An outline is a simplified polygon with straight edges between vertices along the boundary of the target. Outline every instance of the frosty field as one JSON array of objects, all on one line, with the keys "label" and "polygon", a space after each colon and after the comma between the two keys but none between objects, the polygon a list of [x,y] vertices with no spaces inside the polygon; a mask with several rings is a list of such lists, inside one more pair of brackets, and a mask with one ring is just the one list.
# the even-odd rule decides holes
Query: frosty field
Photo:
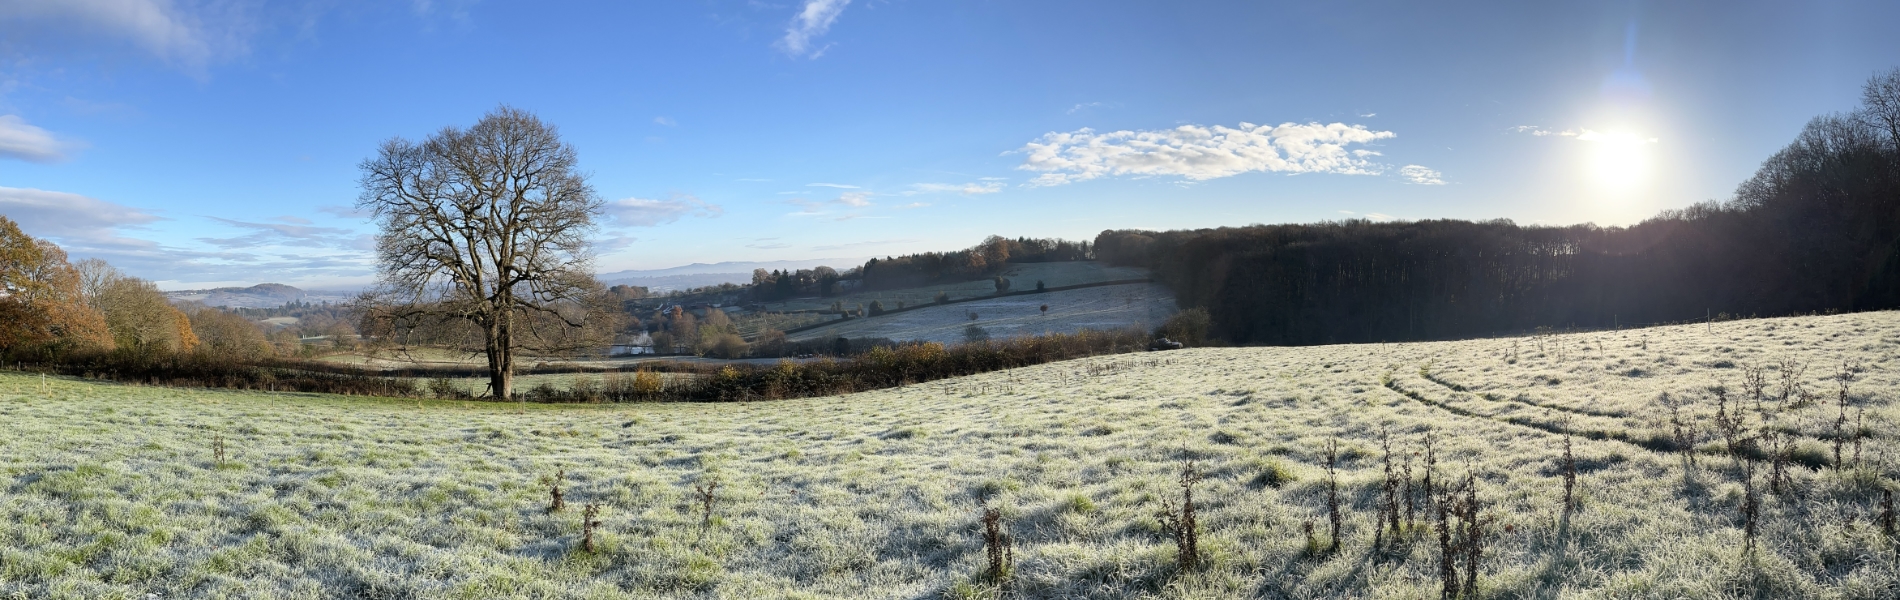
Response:
[{"label": "frosty field", "polygon": [[[1455,342],[1291,348],[1217,348],[1092,358],[839,397],[738,404],[534,406],[163,389],[0,374],[0,597],[845,598],[991,597],[978,521],[981,506],[999,507],[1016,540],[1010,596],[1108,598],[1437,598],[1437,538],[1422,526],[1375,547],[1373,525],[1384,476],[1379,434],[1388,431],[1399,457],[1417,450],[1427,430],[1439,438],[1439,482],[1474,474],[1492,523],[1478,582],[1480,597],[1890,598],[1900,594],[1900,554],[1880,528],[1881,491],[1894,485],[1900,313],[1887,312]],[[1787,489],[1768,492],[1762,466],[1751,481],[1761,494],[1759,549],[1745,553],[1739,469],[1710,432],[1717,405],[1711,386],[1723,386],[1726,413],[1765,418],[1795,442]],[[1204,568],[1177,573],[1174,546],[1155,516],[1188,460],[1207,476],[1196,488]],[[1325,445],[1338,439],[1345,524],[1339,553],[1311,555],[1302,523],[1326,523]],[[1858,463],[1830,468],[1842,361],[1852,374],[1847,411],[1865,434]],[[1701,433],[1695,468],[1661,442],[1674,436],[1664,394]],[[1579,507],[1563,511],[1562,432],[1575,432]],[[596,553],[580,550],[582,505],[601,505]],[[1766,401],[1757,413],[1742,373],[1764,366]],[[550,513],[547,478],[564,469],[566,510]],[[709,520],[694,487],[717,481]]]},{"label": "frosty field", "polygon": [[[791,334],[790,338],[796,340],[869,337],[909,341],[930,341],[947,344],[965,341],[965,328],[974,323],[993,338],[1060,333],[1074,333],[1084,329],[1107,330],[1132,327],[1150,329],[1162,323],[1178,310],[1172,293],[1163,285],[1139,283],[1057,291],[1040,294],[1009,296],[921,308],[893,314],[848,320]],[[979,315],[977,320],[968,319],[970,312]],[[1050,308],[1046,314],[1040,310],[1045,304]]]}]

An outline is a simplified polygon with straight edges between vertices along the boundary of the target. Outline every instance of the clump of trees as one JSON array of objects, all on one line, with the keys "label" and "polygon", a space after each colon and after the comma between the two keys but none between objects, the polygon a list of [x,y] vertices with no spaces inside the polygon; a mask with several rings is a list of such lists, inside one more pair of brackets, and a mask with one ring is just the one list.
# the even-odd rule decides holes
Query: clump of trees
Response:
[{"label": "clump of trees", "polygon": [[1183,306],[1206,308],[1215,335],[1236,343],[1309,344],[1458,338],[1550,326],[1601,327],[1704,319],[1708,314],[1764,315],[1900,308],[1900,72],[1898,68],[1871,79],[1857,111],[1814,118],[1792,144],[1769,158],[1730,200],[1671,210],[1631,227],[1524,227],[1506,220],[1377,223],[1361,220],[1308,224],[1170,231],[1109,230],[1096,237],[1094,254],[1108,263],[1153,268],[1156,279],[1172,288]]},{"label": "clump of trees", "polygon": [[9,353],[28,350],[56,350],[75,347],[109,349],[114,344],[104,315],[88,302],[81,275],[67,260],[66,254],[54,244],[28,236],[10,219],[0,215],[0,350]]}]

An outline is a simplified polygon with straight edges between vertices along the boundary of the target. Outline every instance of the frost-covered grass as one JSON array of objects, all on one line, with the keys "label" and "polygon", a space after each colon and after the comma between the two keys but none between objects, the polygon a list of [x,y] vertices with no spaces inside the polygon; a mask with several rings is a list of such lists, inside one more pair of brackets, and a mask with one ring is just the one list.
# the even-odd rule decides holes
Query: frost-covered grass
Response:
[{"label": "frost-covered grass", "polygon": [[[1900,594],[1900,561],[1877,524],[1879,489],[1893,484],[1899,312],[1749,321],[1553,337],[1540,352],[1531,339],[1499,339],[1420,344],[1214,349],[1093,358],[840,397],[739,404],[532,406],[369,400],[120,386],[0,375],[0,597],[534,597],[891,598],[988,596],[978,519],[982,504],[999,507],[1016,539],[1014,594],[1032,597],[1169,597],[1436,598],[1436,541],[1421,536],[1373,548],[1374,503],[1382,477],[1377,435],[1387,429],[1408,453],[1428,428],[1441,436],[1439,482],[1476,471],[1495,522],[1479,585],[1484,597],[1727,598],[1890,598]],[[1660,394],[1697,400],[1689,411],[1708,420],[1711,384],[1739,390],[1741,365],[1768,364],[1772,395],[1781,358],[1811,363],[1804,386],[1831,394],[1826,376],[1845,358],[1862,365],[1850,399],[1868,406],[1862,466],[1838,472],[1797,467],[1793,493],[1765,495],[1760,552],[1745,556],[1737,509],[1743,493],[1730,461],[1705,444],[1698,469],[1636,442],[1577,438],[1581,508],[1561,511],[1561,427],[1646,439],[1658,433]],[[1154,515],[1188,459],[1208,476],[1197,489],[1205,569],[1182,574]],[[1339,438],[1347,520],[1340,554],[1308,557],[1301,523],[1312,519],[1325,537],[1323,446]],[[581,505],[603,505],[598,553],[579,551]],[[550,514],[544,477],[565,469],[567,510]],[[719,480],[711,525],[702,527],[693,486]],[[1817,446],[1816,407],[1780,415]],[[215,437],[228,446],[223,465],[212,456]]]},{"label": "frost-covered grass", "polygon": [[[872,337],[908,341],[929,341],[948,344],[965,342],[965,327],[974,323],[993,338],[1060,333],[1072,334],[1086,329],[1109,330],[1132,327],[1147,330],[1159,325],[1178,310],[1173,294],[1160,284],[1127,284],[1004,297],[934,306],[887,315],[841,321],[834,324],[794,333],[790,337],[795,340]],[[1050,307],[1046,314],[1040,310],[1043,304]],[[979,318],[973,321],[967,317],[974,312]]]}]

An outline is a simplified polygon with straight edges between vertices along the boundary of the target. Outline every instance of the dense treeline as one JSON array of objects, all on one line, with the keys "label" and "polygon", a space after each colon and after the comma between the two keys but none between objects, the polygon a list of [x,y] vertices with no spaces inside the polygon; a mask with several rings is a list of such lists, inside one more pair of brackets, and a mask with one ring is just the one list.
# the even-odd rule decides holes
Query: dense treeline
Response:
[{"label": "dense treeline", "polygon": [[1599,327],[1701,319],[1710,314],[1761,315],[1900,308],[1900,69],[1870,81],[1860,110],[1813,119],[1793,143],[1768,159],[1731,199],[1669,211],[1631,227],[1524,227],[1505,220],[1474,222],[1443,220],[1402,223],[1342,222],[1175,231],[1105,231],[1096,239],[1095,254],[1105,262],[1153,268],[1156,278],[1173,288],[1183,306],[1207,308],[1215,334],[1235,343],[1304,344],[1457,338],[1543,327]]}]

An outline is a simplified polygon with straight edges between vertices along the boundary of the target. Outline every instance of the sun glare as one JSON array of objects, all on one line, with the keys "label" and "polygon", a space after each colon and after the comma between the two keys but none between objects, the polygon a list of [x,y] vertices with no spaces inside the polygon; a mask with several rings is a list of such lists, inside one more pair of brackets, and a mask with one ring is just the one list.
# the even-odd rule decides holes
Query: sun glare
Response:
[{"label": "sun glare", "polygon": [[1599,185],[1612,191],[1626,191],[1634,189],[1646,181],[1650,175],[1652,159],[1649,146],[1656,143],[1657,139],[1639,136],[1626,131],[1599,132],[1585,129],[1576,139],[1592,144],[1589,167],[1591,178]]}]

